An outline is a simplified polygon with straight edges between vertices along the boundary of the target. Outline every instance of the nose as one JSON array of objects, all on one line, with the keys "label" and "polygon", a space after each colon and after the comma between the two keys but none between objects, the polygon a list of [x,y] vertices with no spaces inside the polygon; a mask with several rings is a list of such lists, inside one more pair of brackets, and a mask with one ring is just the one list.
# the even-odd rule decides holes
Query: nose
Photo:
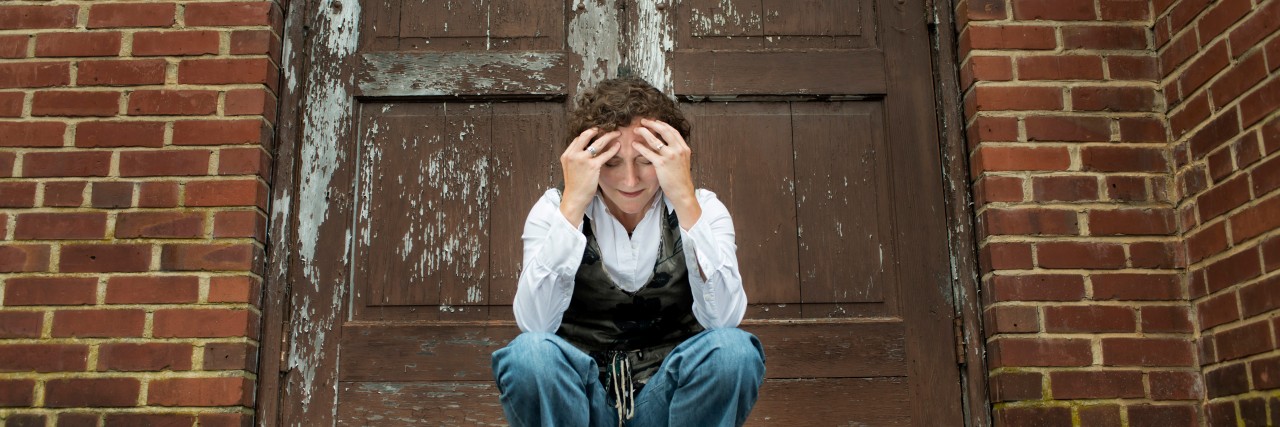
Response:
[{"label": "nose", "polygon": [[639,171],[637,166],[633,163],[628,162],[626,166],[625,175],[623,183],[625,184],[627,188],[633,188],[639,181],[639,177],[638,175]]}]

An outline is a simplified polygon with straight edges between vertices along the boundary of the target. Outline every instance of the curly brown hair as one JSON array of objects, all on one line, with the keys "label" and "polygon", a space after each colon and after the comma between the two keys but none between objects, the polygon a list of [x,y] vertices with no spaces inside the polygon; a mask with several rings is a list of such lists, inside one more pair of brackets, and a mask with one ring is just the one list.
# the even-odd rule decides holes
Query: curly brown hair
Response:
[{"label": "curly brown hair", "polygon": [[634,118],[651,118],[665,122],[675,128],[686,141],[689,139],[690,124],[678,107],[675,102],[647,82],[637,77],[622,77],[602,81],[579,96],[573,110],[569,115],[569,127],[568,142],[589,128],[598,127],[605,133],[621,127],[629,126]]}]

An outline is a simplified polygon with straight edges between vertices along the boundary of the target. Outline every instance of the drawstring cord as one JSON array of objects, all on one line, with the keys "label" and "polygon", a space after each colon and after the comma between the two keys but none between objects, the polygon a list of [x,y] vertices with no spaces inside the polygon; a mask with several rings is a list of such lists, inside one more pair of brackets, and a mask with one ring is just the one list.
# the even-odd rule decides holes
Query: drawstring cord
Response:
[{"label": "drawstring cord", "polygon": [[625,352],[613,352],[609,366],[609,378],[612,385],[620,427],[628,420],[634,417],[634,386],[631,374],[631,364]]}]

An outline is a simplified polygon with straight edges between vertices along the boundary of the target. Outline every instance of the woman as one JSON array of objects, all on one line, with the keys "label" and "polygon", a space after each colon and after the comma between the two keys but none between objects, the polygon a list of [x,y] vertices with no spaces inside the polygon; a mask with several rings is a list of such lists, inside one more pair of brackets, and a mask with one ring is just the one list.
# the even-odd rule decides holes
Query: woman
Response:
[{"label": "woman", "polygon": [[513,309],[522,334],[493,355],[493,367],[506,417],[514,426],[719,426],[742,425],[755,401],[764,375],[764,353],[757,338],[737,328],[747,305],[737,264],[733,224],[725,207],[712,192],[694,187],[690,171],[689,124],[673,101],[639,78],[606,79],[580,97],[570,118],[571,141],[561,157],[565,187],[547,191],[533,207],[525,224],[523,266]]}]

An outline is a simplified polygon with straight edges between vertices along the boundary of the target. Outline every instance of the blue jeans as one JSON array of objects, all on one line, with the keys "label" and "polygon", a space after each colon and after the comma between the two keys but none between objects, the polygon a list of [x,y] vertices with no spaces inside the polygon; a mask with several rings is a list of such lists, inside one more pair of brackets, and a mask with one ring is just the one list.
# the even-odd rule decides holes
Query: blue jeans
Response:
[{"label": "blue jeans", "polygon": [[[635,400],[635,416],[624,425],[631,427],[666,426],[742,426],[755,402],[765,373],[763,350],[758,338],[735,327],[706,330],[686,340],[670,352]],[[619,425],[615,408],[607,400],[596,363],[591,357],[563,339],[551,333],[523,333],[508,345],[493,354],[492,363],[506,417],[512,426],[610,426]]]}]

